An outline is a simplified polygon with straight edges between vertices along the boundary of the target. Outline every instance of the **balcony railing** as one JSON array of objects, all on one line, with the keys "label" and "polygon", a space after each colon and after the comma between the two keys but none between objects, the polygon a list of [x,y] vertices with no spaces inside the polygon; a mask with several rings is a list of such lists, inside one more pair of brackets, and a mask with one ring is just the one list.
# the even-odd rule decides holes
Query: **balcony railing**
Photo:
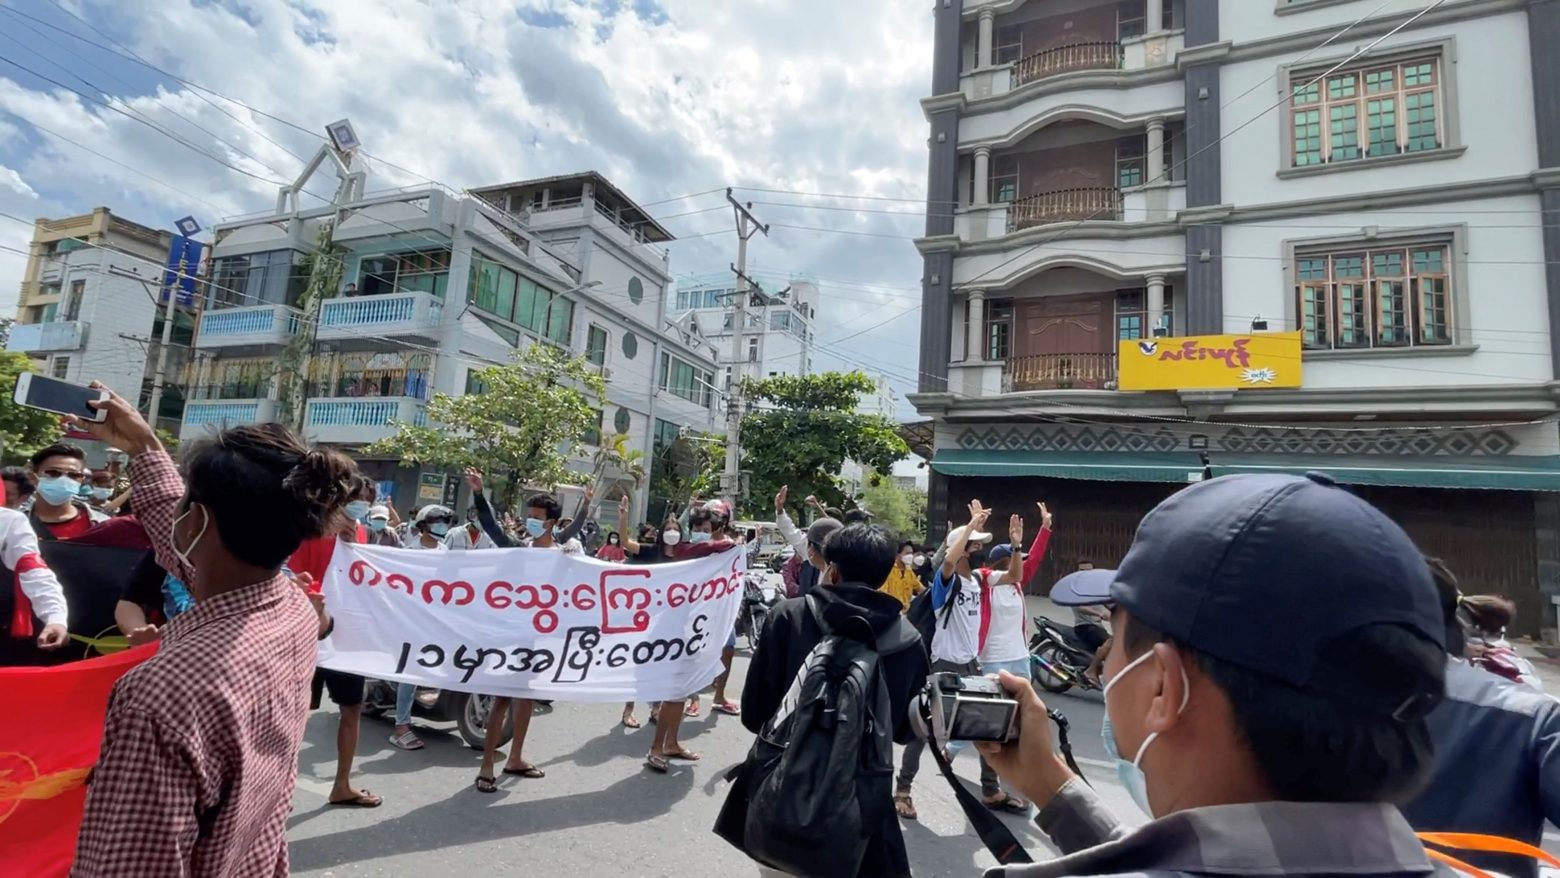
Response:
[{"label": "balcony railing", "polygon": [[11,351],[30,353],[73,351],[81,349],[88,327],[86,321],[64,321],[29,324],[16,324],[12,326],[6,348]]},{"label": "balcony railing", "polygon": [[1008,204],[1007,232],[1011,232],[1055,222],[1087,220],[1119,220],[1121,216],[1122,195],[1119,189],[1099,187],[1061,190],[1033,195],[1014,200]]},{"label": "balcony railing", "polygon": [[333,298],[321,304],[319,334],[320,339],[349,338],[360,334],[357,330],[366,329],[378,332],[407,332],[431,329],[439,323],[443,302],[430,294],[421,292]]},{"label": "balcony railing", "polygon": [[1008,360],[1007,373],[1008,383],[1012,391],[1023,391],[1065,389],[1107,389],[1107,385],[1114,385],[1116,376],[1115,353],[1048,353],[1013,357]]},{"label": "balcony railing", "polygon": [[214,431],[240,425],[270,422],[276,418],[276,401],[268,399],[235,399],[200,401],[192,399],[186,402],[179,434],[181,440],[191,439],[209,435]]},{"label": "balcony railing", "polygon": [[1012,65],[1013,88],[1057,74],[1086,70],[1107,69],[1118,69],[1122,66],[1123,50],[1121,43],[1116,41],[1082,42],[1058,47],[1033,54],[1020,59]]},{"label": "balcony railing", "polygon": [[372,442],[390,435],[394,430],[393,423],[404,423],[420,426],[427,424],[425,404],[420,400],[402,397],[385,398],[359,398],[309,399],[305,414],[304,432],[316,441],[335,444]]},{"label": "balcony railing", "polygon": [[210,309],[202,312],[196,346],[202,348],[254,344],[282,344],[298,332],[301,314],[281,304],[265,305]]}]

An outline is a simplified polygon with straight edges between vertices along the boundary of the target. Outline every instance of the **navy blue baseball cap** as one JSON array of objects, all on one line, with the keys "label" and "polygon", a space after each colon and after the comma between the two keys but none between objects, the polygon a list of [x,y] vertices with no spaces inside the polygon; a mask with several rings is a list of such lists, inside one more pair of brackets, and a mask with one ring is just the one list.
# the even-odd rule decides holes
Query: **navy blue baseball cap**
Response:
[{"label": "navy blue baseball cap", "polygon": [[987,566],[994,566],[1010,559],[1013,553],[1012,548],[1010,544],[1004,543],[995,546],[989,550],[987,557]]},{"label": "navy blue baseball cap", "polygon": [[1373,506],[1340,487],[1323,473],[1304,475],[1234,475],[1204,481],[1172,495],[1147,514],[1118,570],[1083,570],[1062,578],[1051,591],[1052,601],[1067,606],[1115,603],[1138,621],[1199,652],[1302,689],[1338,696],[1404,720],[1421,716],[1439,701],[1441,681],[1419,674],[1391,672],[1391,658],[1352,655],[1343,635],[1374,625],[1395,625],[1443,651],[1445,622],[1425,557],[1401,528]]}]

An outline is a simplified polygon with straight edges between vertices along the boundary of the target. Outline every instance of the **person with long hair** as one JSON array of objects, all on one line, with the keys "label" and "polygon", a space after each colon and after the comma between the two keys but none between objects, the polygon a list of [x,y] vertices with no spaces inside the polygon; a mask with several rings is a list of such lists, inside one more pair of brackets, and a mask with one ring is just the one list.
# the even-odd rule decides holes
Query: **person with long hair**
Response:
[{"label": "person with long hair", "polygon": [[108,878],[156,875],[230,875],[287,874],[286,832],[315,663],[315,642],[331,629],[322,596],[283,574],[284,563],[302,542],[340,529],[343,507],[355,489],[353,463],[335,451],[309,448],[286,426],[267,424],[236,427],[194,444],[185,457],[184,479],[144,418],[120,396],[111,393],[105,402],[91,404],[106,414],[102,423],[67,417],[72,426],[131,454],[136,507],[161,565],[188,586],[196,605],[167,625],[158,651],[117,681],[107,710],[101,753],[89,784],[72,874]]}]

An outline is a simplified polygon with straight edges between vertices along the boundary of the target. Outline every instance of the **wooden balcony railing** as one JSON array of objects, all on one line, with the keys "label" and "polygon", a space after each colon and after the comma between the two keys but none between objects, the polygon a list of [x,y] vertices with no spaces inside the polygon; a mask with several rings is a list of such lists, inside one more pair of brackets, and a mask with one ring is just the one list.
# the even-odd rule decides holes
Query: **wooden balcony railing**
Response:
[{"label": "wooden balcony railing", "polygon": [[1061,190],[1028,196],[1009,202],[1007,228],[1010,232],[1055,222],[1087,220],[1117,220],[1121,218],[1122,195],[1119,189],[1100,187]]},{"label": "wooden balcony railing", "polygon": [[1065,389],[1107,389],[1107,385],[1114,385],[1116,376],[1115,355],[1111,353],[1051,353],[1011,357],[1007,365],[1007,382],[1011,391],[1023,391]]},{"label": "wooden balcony railing", "polygon": [[1014,87],[1061,73],[1098,69],[1118,69],[1122,66],[1123,52],[1121,44],[1115,41],[1081,42],[1058,47],[1033,54],[1020,59],[1014,63],[1012,74]]}]

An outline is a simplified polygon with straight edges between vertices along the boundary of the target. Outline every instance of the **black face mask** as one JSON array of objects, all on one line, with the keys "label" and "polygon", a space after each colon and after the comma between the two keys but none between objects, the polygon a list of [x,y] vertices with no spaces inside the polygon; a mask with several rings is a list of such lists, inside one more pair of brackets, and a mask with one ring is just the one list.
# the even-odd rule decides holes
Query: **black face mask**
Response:
[{"label": "black face mask", "polygon": [[986,563],[987,557],[987,551],[983,549],[969,553],[967,557],[969,565],[971,569],[977,569],[981,567]]}]

